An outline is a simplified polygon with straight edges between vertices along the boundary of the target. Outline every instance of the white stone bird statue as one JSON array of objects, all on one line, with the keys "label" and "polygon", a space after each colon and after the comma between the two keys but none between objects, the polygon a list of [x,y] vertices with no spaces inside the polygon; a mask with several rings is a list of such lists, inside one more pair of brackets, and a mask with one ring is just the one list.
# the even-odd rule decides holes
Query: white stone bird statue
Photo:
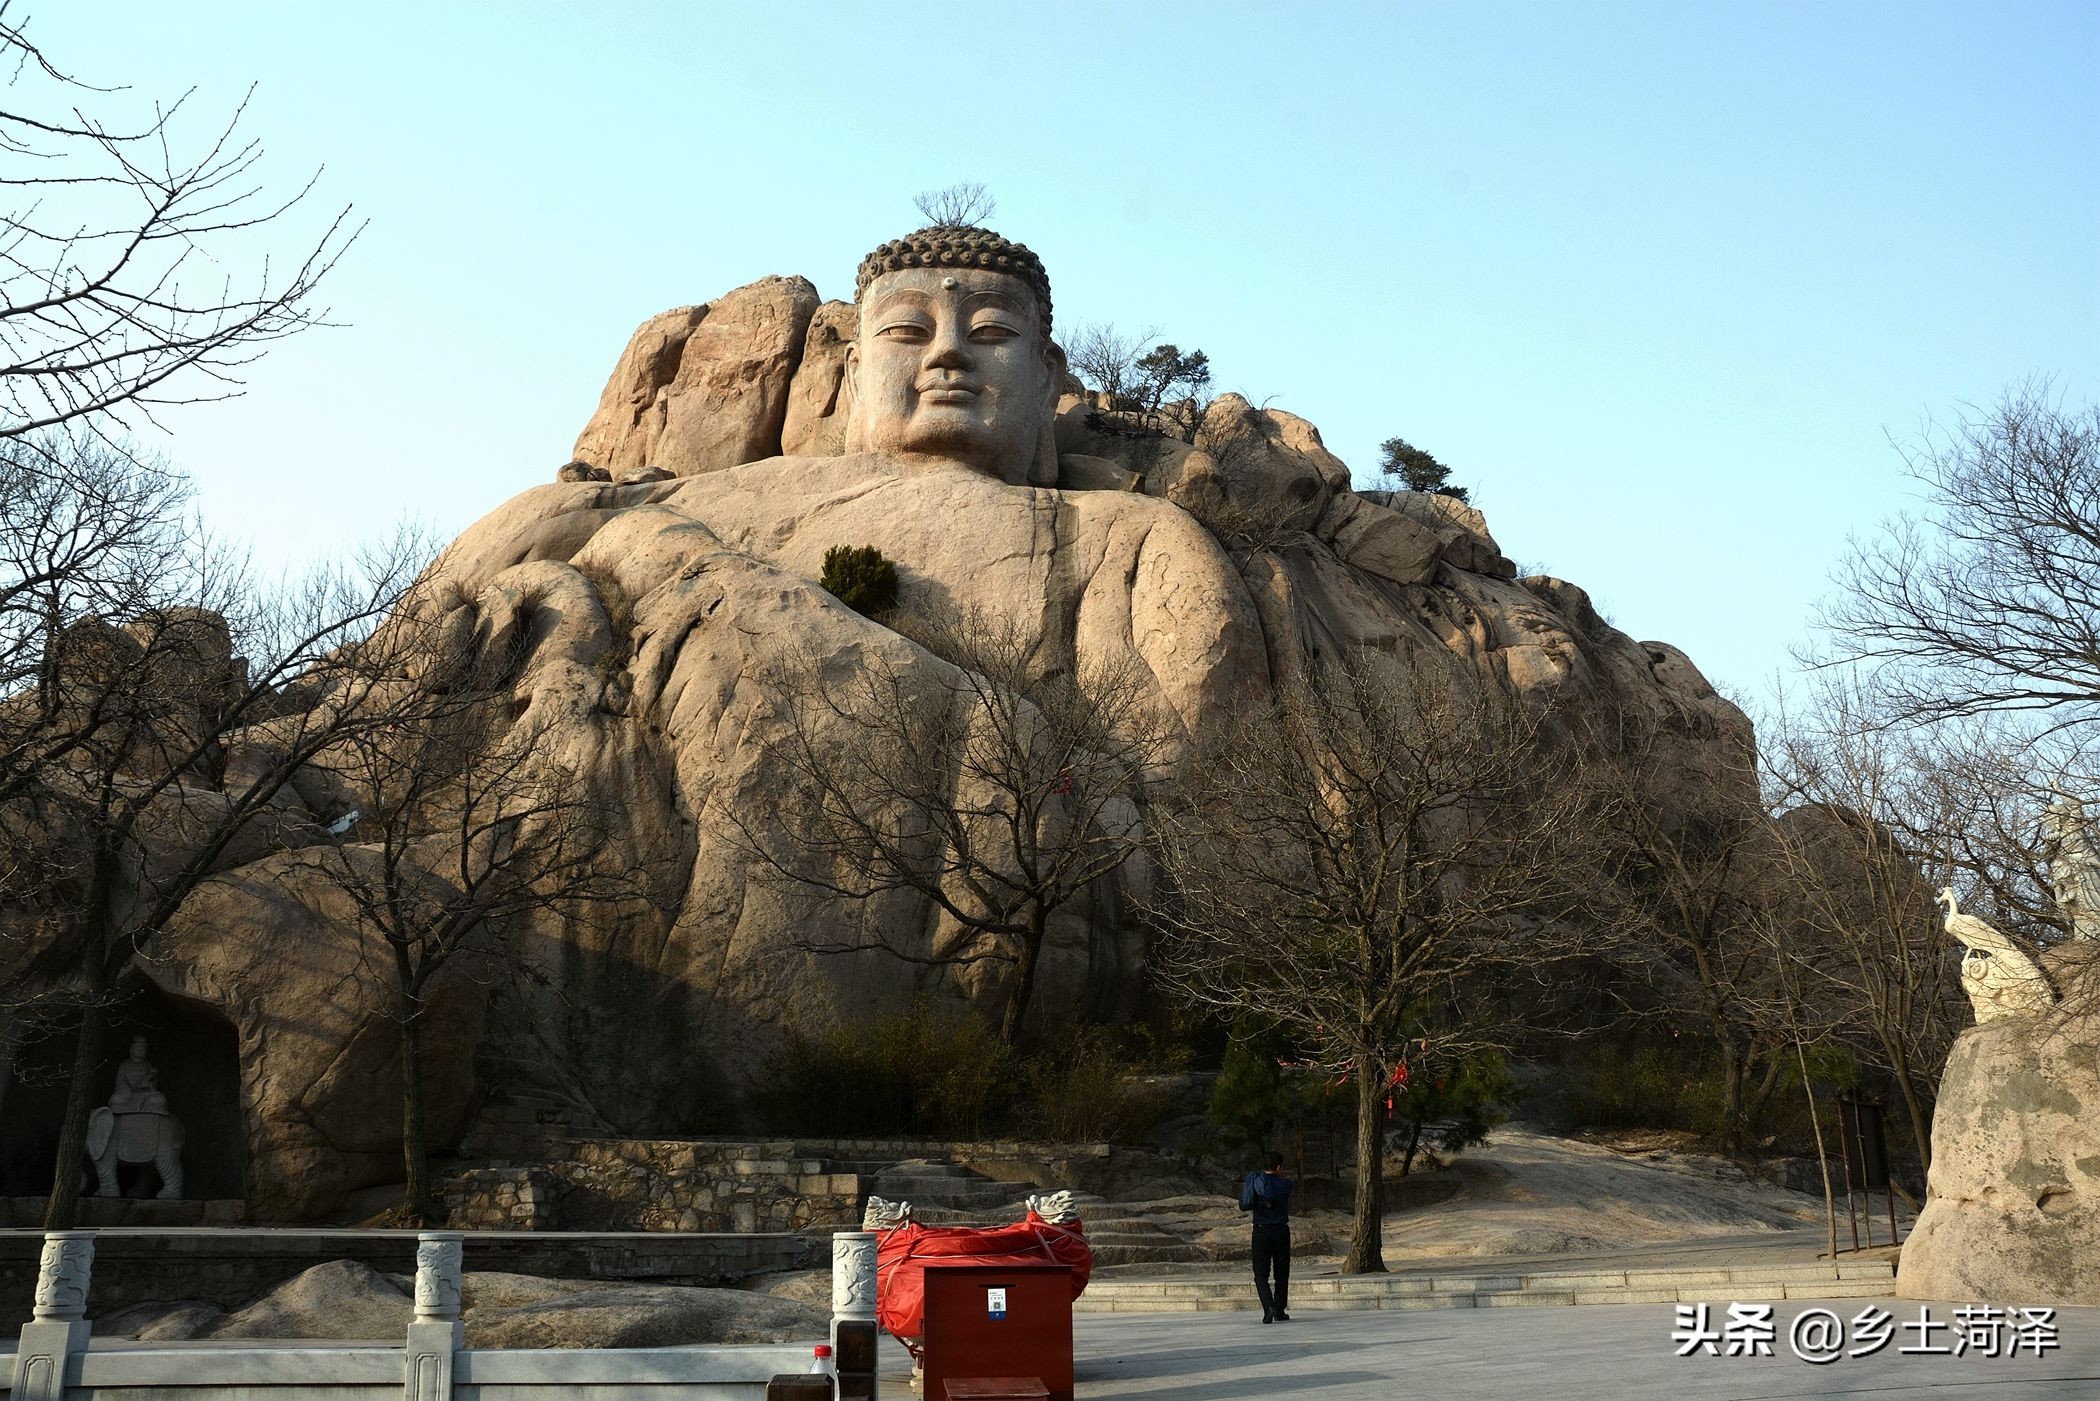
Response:
[{"label": "white stone bird statue", "polygon": [[1053,1193],[1029,1196],[1025,1199],[1027,1207],[1048,1223],[1058,1225],[1068,1225],[1079,1221],[1079,1215],[1072,1191],[1062,1190]]},{"label": "white stone bird statue", "polygon": [[864,1231],[882,1232],[900,1228],[912,1220],[912,1206],[908,1201],[892,1202],[871,1193],[865,1204],[862,1227]]},{"label": "white stone bird statue", "polygon": [[1962,983],[1972,1003],[1978,1025],[2002,1016],[2046,1010],[2057,1000],[2045,972],[2008,937],[1980,917],[1961,913],[1952,887],[1942,887],[1936,900],[1946,907],[1945,930],[1968,950],[1962,964]]}]

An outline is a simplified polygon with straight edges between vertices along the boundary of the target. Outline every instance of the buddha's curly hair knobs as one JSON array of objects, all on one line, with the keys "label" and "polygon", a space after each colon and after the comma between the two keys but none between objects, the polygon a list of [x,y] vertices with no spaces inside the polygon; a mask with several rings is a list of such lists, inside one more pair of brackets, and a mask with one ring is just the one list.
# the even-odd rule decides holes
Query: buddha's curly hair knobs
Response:
[{"label": "buddha's curly hair knobs", "polygon": [[1052,319],[1052,302],[1048,275],[1039,257],[1024,245],[1012,242],[993,231],[970,226],[934,225],[880,245],[861,261],[856,278],[856,301],[875,278],[888,273],[914,268],[978,268],[1006,273],[1026,283],[1035,294],[1040,308],[1043,334],[1049,335]]}]

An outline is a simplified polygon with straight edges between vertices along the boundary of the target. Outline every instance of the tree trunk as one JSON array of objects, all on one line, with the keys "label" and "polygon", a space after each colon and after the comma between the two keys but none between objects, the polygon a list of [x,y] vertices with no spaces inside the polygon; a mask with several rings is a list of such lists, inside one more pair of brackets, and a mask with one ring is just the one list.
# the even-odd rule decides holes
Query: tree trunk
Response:
[{"label": "tree trunk", "polygon": [[1925,1111],[1905,1058],[1894,1054],[1894,1048],[1890,1048],[1891,1070],[1902,1097],[1922,1167],[1928,1172],[1931,1164],[1930,1117]]},{"label": "tree trunk", "polygon": [[423,1055],[420,1020],[404,997],[404,1015],[401,1023],[403,1056],[403,1146],[406,1181],[404,1209],[411,1225],[427,1225],[434,1219],[435,1213],[427,1157]]},{"label": "tree trunk", "polygon": [[1775,1046],[1767,1054],[1758,1087],[1745,1109],[1745,1132],[1753,1136],[1763,1122],[1771,1100],[1781,1080],[1785,1068],[1784,1063],[1783,1048]]},{"label": "tree trunk", "polygon": [[51,1189],[44,1220],[45,1230],[65,1230],[77,1227],[87,1125],[99,1067],[97,1054],[106,1022],[106,1009],[99,991],[92,991],[82,1010],[70,1083],[58,1141]]},{"label": "tree trunk", "polygon": [[1720,1041],[1724,1095],[1721,1129],[1722,1146],[1730,1153],[1739,1151],[1741,1143],[1741,1122],[1743,1106],[1743,1082],[1746,1069],[1737,1047],[1730,1038],[1723,1036]]},{"label": "tree trunk", "polygon": [[1795,1045],[1816,1144],[1825,1200],[1829,1250],[1827,1255],[1834,1261],[1838,1251],[1834,1199],[1834,1191],[1820,1119],[1803,1049],[1798,1039]]},{"label": "tree trunk", "polygon": [[1357,1109],[1356,1178],[1354,1198],[1354,1223],[1349,1251],[1340,1269],[1344,1275],[1387,1272],[1382,1249],[1382,1166],[1383,1130],[1380,1068],[1375,1057],[1363,1052],[1357,1059],[1358,1100]]},{"label": "tree trunk", "polygon": [[1412,1161],[1417,1151],[1422,1129],[1420,1121],[1411,1121],[1408,1140],[1400,1176],[1404,1178],[1410,1174]]},{"label": "tree trunk", "polygon": [[1047,914],[1039,909],[1033,916],[1017,960],[1015,982],[1002,1013],[999,1033],[1002,1044],[1008,1047],[1016,1046],[1035,980],[1039,953],[1046,934]]}]

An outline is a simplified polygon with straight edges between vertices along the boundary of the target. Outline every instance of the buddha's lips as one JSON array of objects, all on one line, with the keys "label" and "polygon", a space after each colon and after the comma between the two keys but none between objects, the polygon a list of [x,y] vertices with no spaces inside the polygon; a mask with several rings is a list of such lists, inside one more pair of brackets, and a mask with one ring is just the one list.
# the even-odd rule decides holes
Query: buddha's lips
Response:
[{"label": "buddha's lips", "polygon": [[936,404],[957,404],[969,402],[978,396],[980,391],[977,387],[966,384],[951,382],[942,382],[919,388],[918,392],[923,399]]}]

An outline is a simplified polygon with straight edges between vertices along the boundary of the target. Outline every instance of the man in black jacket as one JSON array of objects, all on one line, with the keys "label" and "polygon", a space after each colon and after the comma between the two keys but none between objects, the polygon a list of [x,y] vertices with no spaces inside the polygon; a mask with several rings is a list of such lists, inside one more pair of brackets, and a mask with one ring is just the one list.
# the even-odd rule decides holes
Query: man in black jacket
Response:
[{"label": "man in black jacket", "polygon": [[[1252,1213],[1252,1262],[1257,1292],[1263,1307],[1263,1324],[1290,1320],[1287,1308],[1291,1245],[1289,1218],[1289,1201],[1294,1183],[1281,1172],[1284,1160],[1282,1153],[1270,1152],[1266,1159],[1266,1170],[1250,1171],[1243,1182],[1240,1201],[1241,1210]],[[1269,1280],[1273,1271],[1273,1295]]]}]

